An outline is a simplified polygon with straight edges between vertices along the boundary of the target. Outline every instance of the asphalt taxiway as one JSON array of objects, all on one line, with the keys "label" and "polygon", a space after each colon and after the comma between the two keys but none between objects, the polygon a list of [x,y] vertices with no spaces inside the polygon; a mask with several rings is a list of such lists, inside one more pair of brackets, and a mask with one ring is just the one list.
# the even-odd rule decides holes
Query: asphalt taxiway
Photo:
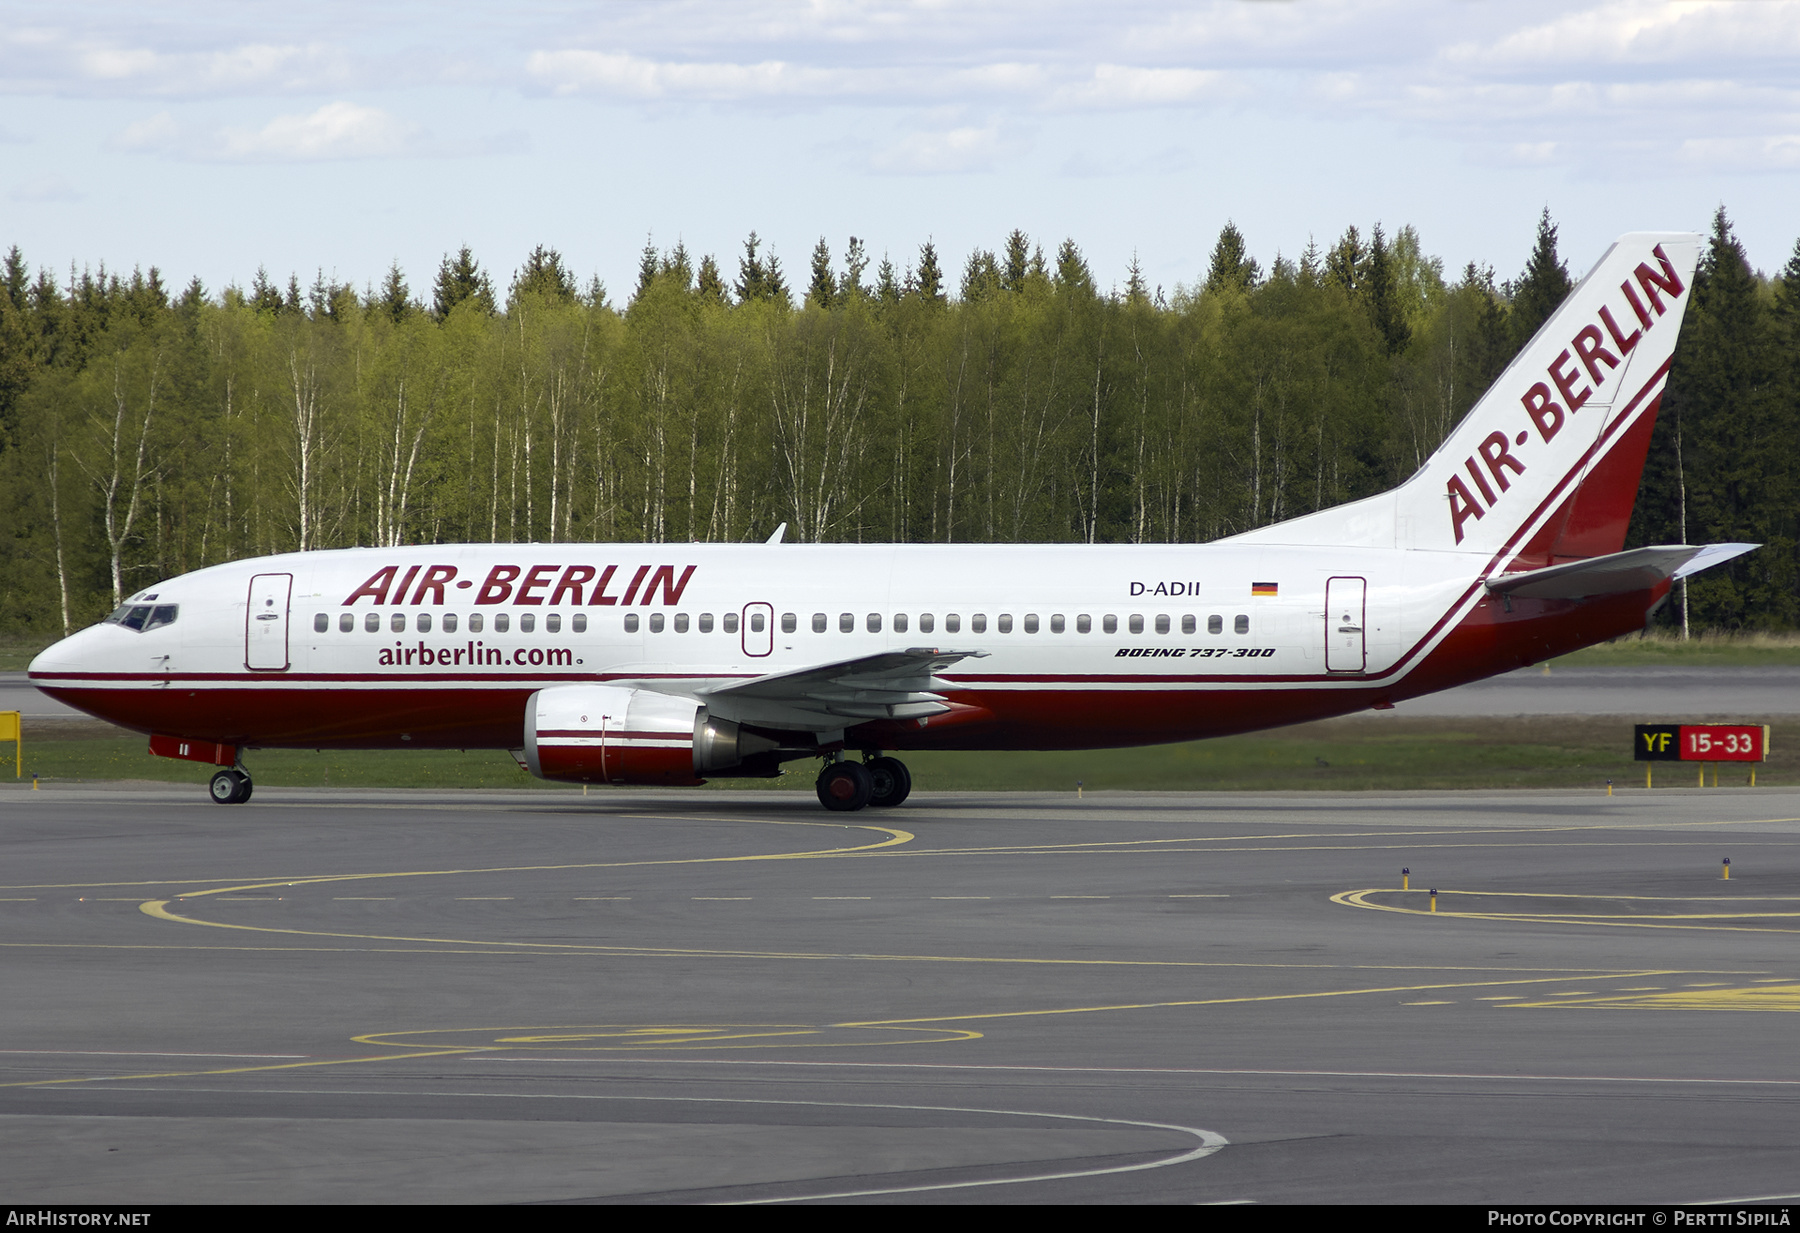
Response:
[{"label": "asphalt taxiway", "polygon": [[1800,1123],[1800,793],[1783,790],[1353,794],[919,795],[899,810],[830,816],[800,793],[259,792],[248,807],[213,807],[191,788],[69,787],[0,792],[0,1197],[11,1203],[404,1201],[481,1202],[1684,1202],[1795,1195]]}]

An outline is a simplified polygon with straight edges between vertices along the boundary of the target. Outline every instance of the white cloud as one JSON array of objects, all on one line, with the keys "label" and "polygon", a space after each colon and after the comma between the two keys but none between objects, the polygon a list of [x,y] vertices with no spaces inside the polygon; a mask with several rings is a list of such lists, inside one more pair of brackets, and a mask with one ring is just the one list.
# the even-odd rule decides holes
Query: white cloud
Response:
[{"label": "white cloud", "polygon": [[91,34],[75,35],[64,31],[35,29],[0,37],[0,91],[64,96],[189,97],[263,95],[342,89],[352,78],[351,60],[342,49],[327,43],[294,43],[245,42],[205,50],[167,49],[124,43]]},{"label": "white cloud", "polygon": [[153,152],[174,150],[178,146],[181,136],[180,129],[169,112],[163,111],[147,118],[130,124],[113,138],[110,144],[117,149],[140,152]]},{"label": "white cloud", "polygon": [[874,155],[870,162],[875,170],[895,174],[948,174],[993,171],[1013,144],[1004,141],[998,127],[990,125],[985,127],[963,126],[909,135]]},{"label": "white cloud", "polygon": [[307,115],[279,115],[258,130],[235,128],[224,130],[211,156],[224,161],[310,161],[391,157],[420,151],[422,130],[382,110],[341,101],[328,104]]},{"label": "white cloud", "polygon": [[1215,101],[1229,93],[1227,78],[1222,72],[1191,68],[1162,68],[1103,63],[1095,66],[1089,80],[1057,90],[1056,101],[1064,106],[1104,108],[1121,107],[1164,107]]},{"label": "white cloud", "polygon": [[562,95],[586,92],[638,100],[673,98],[705,100],[722,100],[820,94],[848,84],[840,73],[772,60],[755,63],[655,61],[628,54],[581,50],[531,53],[527,61],[527,73],[539,83]]},{"label": "white cloud", "polygon": [[10,200],[21,203],[43,203],[76,201],[82,199],[83,195],[75,189],[71,183],[60,175],[51,174],[33,179],[12,189],[8,194]]}]

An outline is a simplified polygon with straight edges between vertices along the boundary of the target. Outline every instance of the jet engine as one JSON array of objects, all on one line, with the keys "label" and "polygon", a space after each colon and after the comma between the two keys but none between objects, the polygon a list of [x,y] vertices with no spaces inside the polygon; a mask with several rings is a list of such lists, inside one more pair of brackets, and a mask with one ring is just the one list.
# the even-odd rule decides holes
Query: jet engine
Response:
[{"label": "jet engine", "polygon": [[708,774],[741,777],[766,777],[779,774],[778,739],[742,729],[734,722],[709,716],[707,708],[693,700],[640,689],[603,685],[566,685],[543,689],[531,695],[526,706],[524,763],[538,778],[584,782],[659,785],[696,785]]}]

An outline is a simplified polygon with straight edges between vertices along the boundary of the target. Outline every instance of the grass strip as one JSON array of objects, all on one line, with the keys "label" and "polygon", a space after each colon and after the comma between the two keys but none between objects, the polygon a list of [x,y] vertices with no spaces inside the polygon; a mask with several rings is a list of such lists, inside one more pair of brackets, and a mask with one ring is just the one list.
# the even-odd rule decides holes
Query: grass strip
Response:
[{"label": "grass strip", "polygon": [[[1550,788],[1642,788],[1645,768],[1630,757],[1632,721],[1620,717],[1408,718],[1388,715],[1332,720],[1256,734],[1145,748],[1094,751],[912,752],[903,754],[918,788],[936,790],[1075,790],[1079,780],[1086,790],[1360,790]],[[253,750],[246,759],[259,787],[568,788],[532,779],[503,751],[351,751]],[[72,725],[61,734],[40,738],[26,732],[24,773],[56,781],[148,780],[202,785],[212,772],[204,765],[149,756],[144,738],[96,724]],[[1800,725],[1790,717],[1774,721],[1771,760],[1756,768],[1759,787],[1800,784]],[[809,789],[818,764],[803,759],[778,780],[715,780],[719,787]],[[1654,772],[1658,787],[1694,787],[1699,773],[1696,764],[1660,763]],[[1720,787],[1746,784],[1749,766],[1724,762],[1718,767]]]}]

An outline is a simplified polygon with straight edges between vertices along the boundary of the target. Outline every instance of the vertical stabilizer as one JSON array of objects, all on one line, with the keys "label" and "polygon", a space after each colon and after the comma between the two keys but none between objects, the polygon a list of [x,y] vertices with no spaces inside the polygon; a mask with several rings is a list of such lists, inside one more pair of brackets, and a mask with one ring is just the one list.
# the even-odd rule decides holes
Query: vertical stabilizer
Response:
[{"label": "vertical stabilizer", "polygon": [[1613,245],[1418,472],[1392,493],[1264,529],[1239,538],[1292,543],[1331,543],[1465,552],[1503,558],[1484,568],[1541,567],[1621,549],[1683,314],[1688,303],[1703,237],[1689,233],[1632,233]]}]

